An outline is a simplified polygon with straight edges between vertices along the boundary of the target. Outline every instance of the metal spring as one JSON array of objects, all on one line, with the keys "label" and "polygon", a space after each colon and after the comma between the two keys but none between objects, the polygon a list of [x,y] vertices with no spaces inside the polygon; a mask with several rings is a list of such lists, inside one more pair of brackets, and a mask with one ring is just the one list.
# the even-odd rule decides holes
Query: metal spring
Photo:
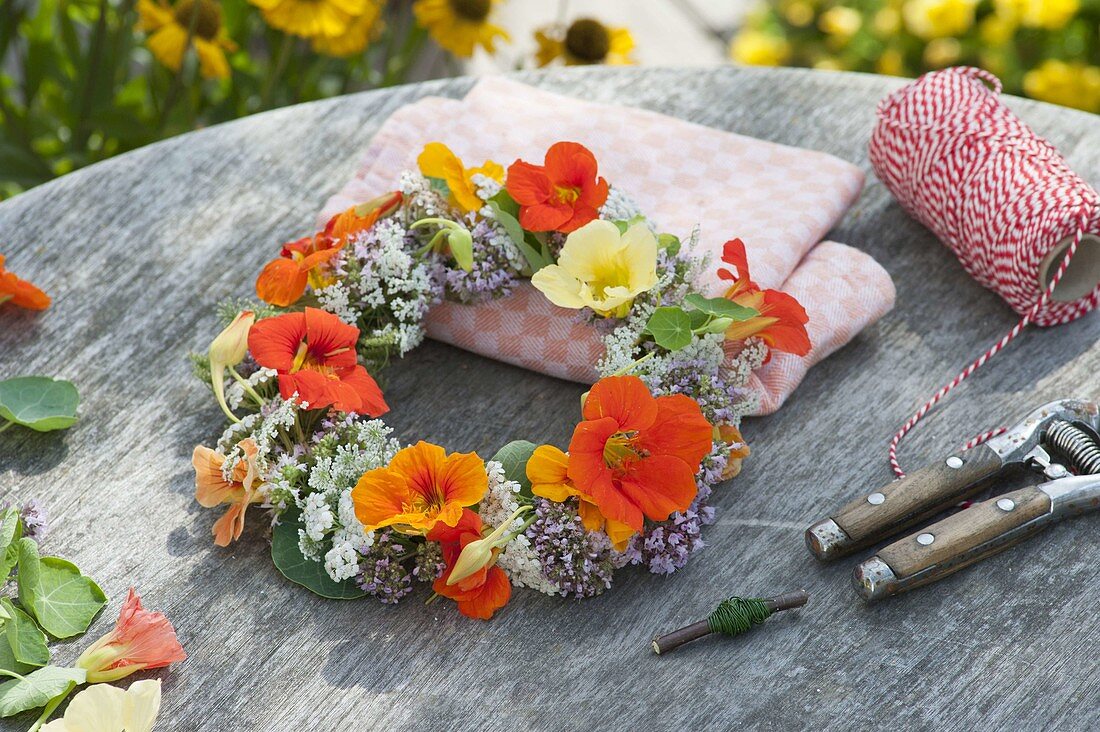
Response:
[{"label": "metal spring", "polygon": [[1069,422],[1062,420],[1053,420],[1045,431],[1045,439],[1056,452],[1068,461],[1079,474],[1100,474],[1100,445],[1092,435]]}]

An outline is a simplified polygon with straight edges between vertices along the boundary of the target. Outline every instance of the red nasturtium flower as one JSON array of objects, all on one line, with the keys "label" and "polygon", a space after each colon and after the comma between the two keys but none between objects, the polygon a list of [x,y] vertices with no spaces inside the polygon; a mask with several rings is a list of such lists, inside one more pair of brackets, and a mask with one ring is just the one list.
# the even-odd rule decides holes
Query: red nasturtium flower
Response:
[{"label": "red nasturtium flower", "polygon": [[[442,575],[433,582],[433,589],[437,594],[456,600],[460,613],[468,617],[486,620],[490,619],[496,610],[504,606],[510,599],[511,587],[506,573],[492,561],[475,572],[452,585],[448,585],[447,581],[463,548],[472,542],[481,539],[483,534],[482,523],[479,514],[464,508],[461,517],[453,527],[439,521],[427,535],[427,540],[440,543],[446,568]],[[494,560],[500,549],[494,548]]]},{"label": "red nasturtium flower", "polygon": [[605,179],[597,176],[597,162],[591,151],[576,142],[558,142],[551,146],[545,156],[544,165],[538,166],[518,160],[508,168],[505,185],[507,191],[520,206],[519,221],[523,228],[532,231],[555,231],[569,233],[597,218],[599,208],[607,201],[608,185]]},{"label": "red nasturtium flower", "polygon": [[331,260],[343,249],[353,236],[372,227],[380,217],[391,212],[402,200],[401,192],[394,192],[351,208],[331,218],[322,232],[283,245],[280,257],[269,262],[260,273],[256,283],[257,294],[265,302],[280,307],[287,307],[300,300],[308,284],[319,289],[331,283]]},{"label": "red nasturtium flower", "polygon": [[356,346],[360,333],[359,329],[342,321],[336,316],[323,310],[307,307],[304,312],[289,313],[260,320],[251,327],[248,337],[249,351],[259,365],[277,371],[281,397],[285,399],[296,393],[312,410],[331,406],[342,412],[364,413],[376,418],[389,410],[378,384],[357,361]]},{"label": "red nasturtium flower", "polygon": [[113,682],[138,671],[160,668],[186,659],[186,654],[178,640],[173,626],[163,613],[146,610],[142,607],[140,596],[131,587],[114,629],[99,639],[78,658],[75,666],[86,670],[88,683]]},{"label": "red nasturtium flower", "polygon": [[5,257],[0,254],[0,305],[9,302],[15,306],[33,310],[45,310],[51,303],[51,298],[37,287],[29,282],[18,277],[5,269]]},{"label": "red nasturtium flower", "polygon": [[809,319],[803,306],[793,297],[779,290],[762,290],[750,277],[744,243],[738,238],[725,243],[722,261],[732,266],[736,271],[719,268],[718,273],[719,278],[733,282],[723,297],[738,304],[755,310],[760,314],[747,320],[733,323],[726,331],[726,340],[739,341],[755,336],[763,340],[772,351],[786,352],[799,356],[807,356],[812,346],[805,326]]},{"label": "red nasturtium flower", "polygon": [[659,521],[667,519],[671,513],[686,510],[694,500],[697,490],[695,478],[703,458],[712,448],[712,427],[694,400],[682,394],[653,397],[643,381],[634,375],[603,378],[593,386],[586,399],[582,411],[584,419],[575,429],[569,448],[568,476],[579,490],[590,496],[606,519],[624,523],[636,532],[642,530],[644,517]]}]

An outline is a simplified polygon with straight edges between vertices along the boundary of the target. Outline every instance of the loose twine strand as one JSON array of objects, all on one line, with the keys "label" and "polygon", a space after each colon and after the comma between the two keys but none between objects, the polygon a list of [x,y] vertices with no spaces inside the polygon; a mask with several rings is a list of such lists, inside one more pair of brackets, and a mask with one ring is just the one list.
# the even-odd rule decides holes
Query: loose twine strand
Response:
[{"label": "loose twine strand", "polygon": [[[1037,135],[999,100],[1000,82],[995,76],[977,68],[959,67],[928,74],[883,100],[877,108],[878,121],[868,149],[876,173],[902,205],[952,249],[969,274],[1004,298],[1022,317],[1014,327],[925,402],[893,436],[887,457],[897,477],[906,477],[896,457],[900,441],[949,393],[1002,350],[1030,324],[1055,325],[1076,319],[1096,306],[1100,288],[1070,304],[1051,300],[1100,208],[1100,196],[1073,172],[1051,144]],[[1038,286],[1040,263],[1071,230],[1074,236],[1046,288]],[[1006,431],[1001,427],[976,435],[962,447],[966,451]]]},{"label": "loose twine strand", "polygon": [[762,598],[742,598],[735,595],[723,601],[708,617],[707,622],[711,632],[722,633],[732,636],[748,631],[752,626],[761,624],[773,614]]}]

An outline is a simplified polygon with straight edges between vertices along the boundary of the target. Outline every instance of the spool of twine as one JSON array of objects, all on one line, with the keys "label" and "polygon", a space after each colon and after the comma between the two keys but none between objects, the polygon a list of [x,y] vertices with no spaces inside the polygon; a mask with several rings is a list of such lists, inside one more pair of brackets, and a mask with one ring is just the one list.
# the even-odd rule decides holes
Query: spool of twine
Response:
[{"label": "spool of twine", "polygon": [[[1023,122],[1000,100],[1000,81],[980,68],[958,67],[930,73],[890,95],[878,105],[878,119],[868,149],[875,172],[904,208],[951,249],[967,272],[981,284],[999,294],[1022,318],[1015,326],[920,407],[891,440],[889,459],[894,472],[904,477],[896,456],[898,443],[935,404],[1016,337],[1031,322],[1045,327],[1072,321],[1097,307],[1100,291],[1100,195],[1070,168],[1056,149]],[[1004,431],[1001,427],[973,438],[965,447],[972,447]]]}]

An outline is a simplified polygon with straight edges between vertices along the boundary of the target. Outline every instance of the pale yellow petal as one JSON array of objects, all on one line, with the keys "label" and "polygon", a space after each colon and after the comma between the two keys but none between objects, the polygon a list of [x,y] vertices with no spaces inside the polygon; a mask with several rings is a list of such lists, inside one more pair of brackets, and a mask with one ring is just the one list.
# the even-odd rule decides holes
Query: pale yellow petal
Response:
[{"label": "pale yellow petal", "polygon": [[636,223],[629,228],[622,237],[626,246],[621,253],[626,269],[629,273],[629,283],[624,283],[635,295],[647,291],[657,284],[656,266],[658,243],[650,228],[643,223]]},{"label": "pale yellow petal", "polygon": [[532,284],[554,304],[564,308],[579,309],[585,307],[587,303],[581,298],[582,283],[565,271],[560,265],[550,265],[541,269],[532,276]]},{"label": "pale yellow petal", "polygon": [[127,723],[126,732],[150,732],[153,728],[158,715],[161,703],[161,682],[157,680],[141,680],[134,683],[126,690],[131,702]]},{"label": "pale yellow petal", "polygon": [[128,703],[127,694],[124,690],[109,684],[101,683],[92,685],[78,693],[72,700],[66,710],[64,718],[69,728],[78,729],[82,732],[119,732],[126,729],[126,707]]},{"label": "pale yellow petal", "polygon": [[171,24],[163,27],[148,38],[147,44],[154,57],[165,66],[173,71],[177,71],[180,69],[187,45],[187,30],[176,24]]},{"label": "pale yellow petal", "polygon": [[608,271],[614,267],[614,256],[622,246],[620,235],[615,223],[597,219],[572,232],[568,236],[558,259],[558,264],[576,279],[587,282],[609,279],[614,274]]}]

